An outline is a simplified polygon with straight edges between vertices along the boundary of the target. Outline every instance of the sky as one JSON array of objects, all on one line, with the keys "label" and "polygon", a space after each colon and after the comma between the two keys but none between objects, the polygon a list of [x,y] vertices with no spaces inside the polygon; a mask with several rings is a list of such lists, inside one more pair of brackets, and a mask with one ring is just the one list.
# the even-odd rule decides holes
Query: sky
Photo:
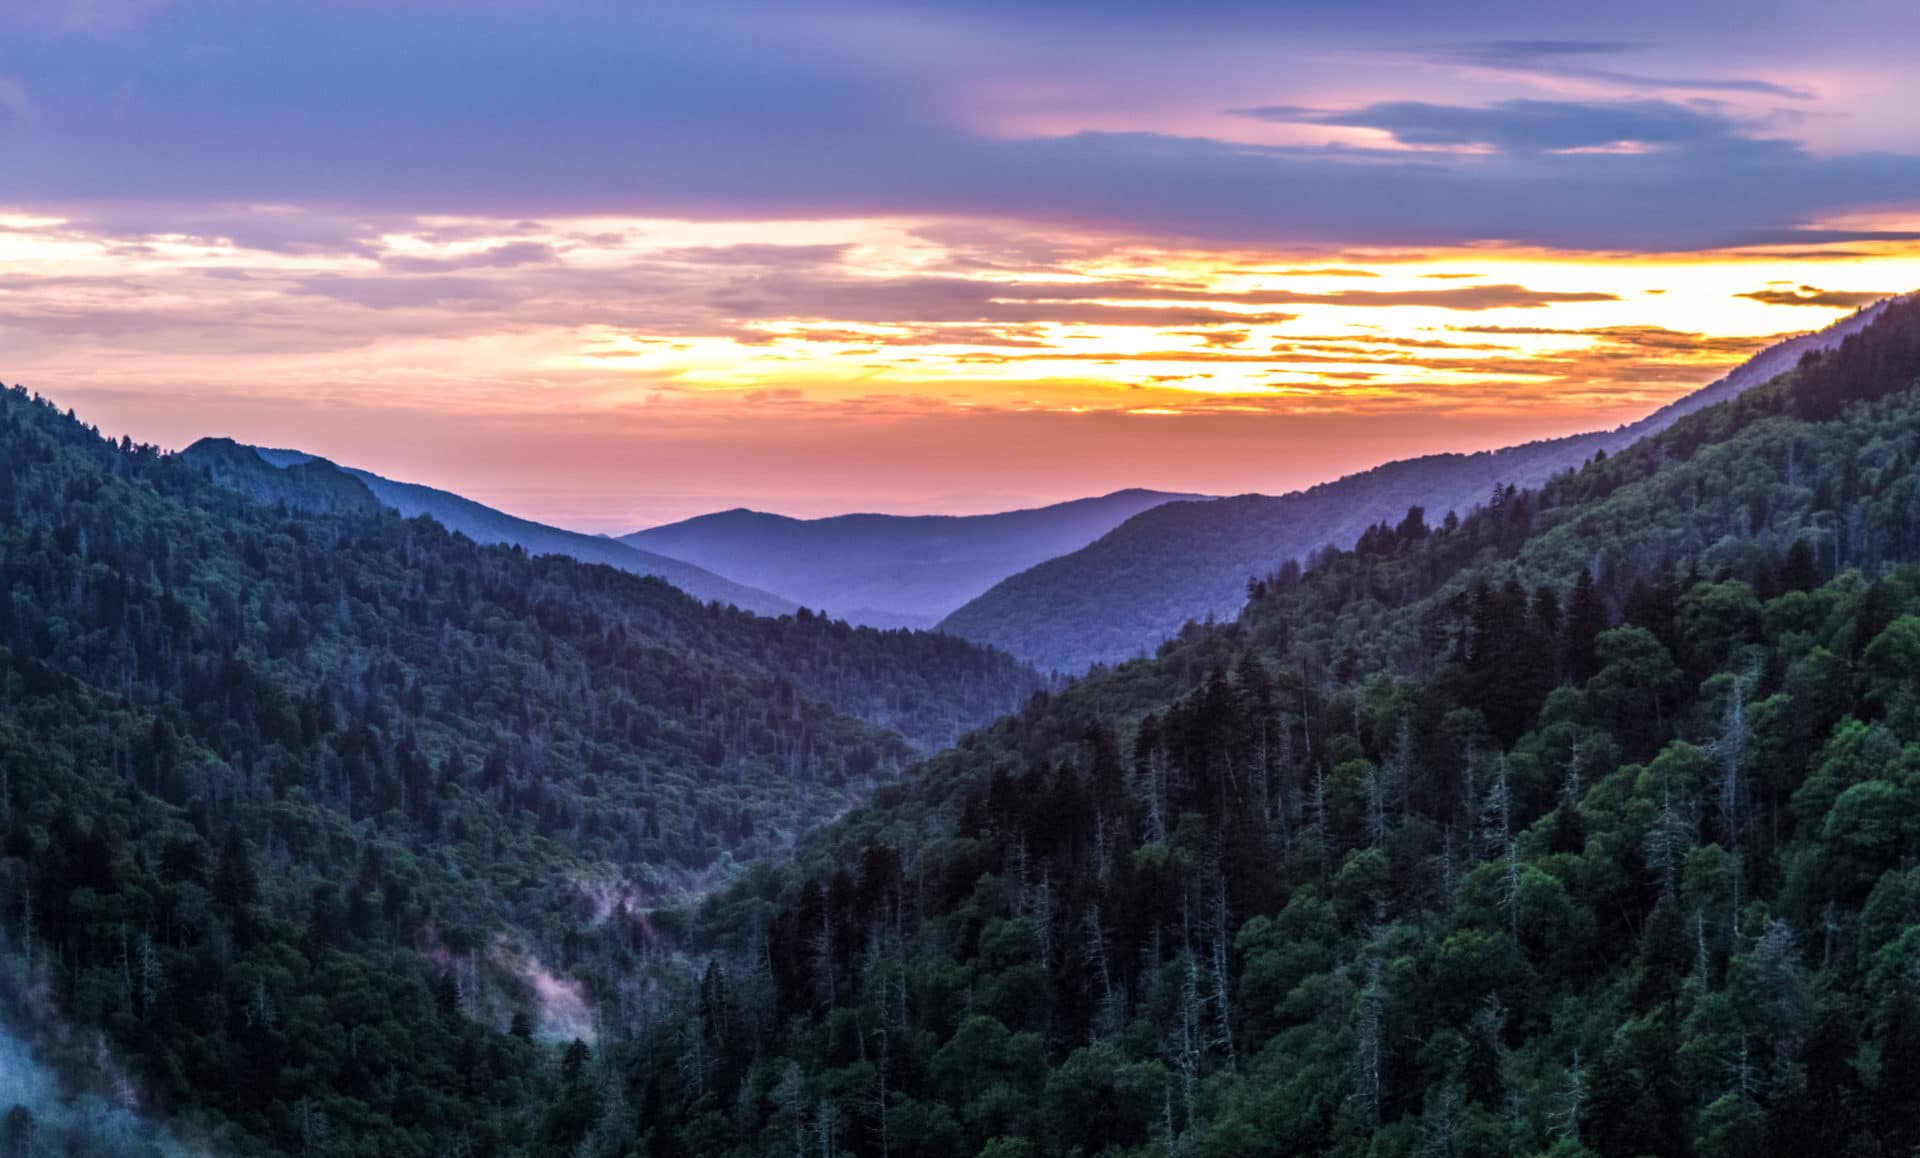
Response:
[{"label": "sky", "polygon": [[615,533],[733,505],[811,516],[855,510],[975,513],[1139,486],[1215,493],[1282,492],[1410,454],[1485,448],[1623,423],[1715,378],[1772,339],[1828,324],[1878,296],[1920,288],[1920,108],[1910,78],[1920,7],[1904,0],[1606,3],[1229,0],[700,0],[7,0],[0,8],[0,378],[45,392],[104,429],[174,449],[209,434],[307,451],[570,527]]}]

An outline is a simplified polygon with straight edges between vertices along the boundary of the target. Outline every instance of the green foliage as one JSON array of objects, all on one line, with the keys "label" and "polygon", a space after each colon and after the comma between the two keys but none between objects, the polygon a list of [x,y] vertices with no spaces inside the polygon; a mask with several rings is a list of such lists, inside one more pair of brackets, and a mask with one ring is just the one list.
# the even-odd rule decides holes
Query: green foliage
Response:
[{"label": "green foliage", "polygon": [[[176,461],[105,443],[43,406],[6,398],[0,752],[7,993],[48,992],[66,1018],[103,1030],[179,1122],[253,1150],[323,1154],[1338,1155],[1905,1153],[1920,1147],[1919,998],[1920,731],[1911,678],[1920,567],[1920,308],[1898,306],[1835,355],[1532,490],[1496,485],[1482,509],[1431,528],[1420,511],[1255,583],[1237,622],[1185,629],[1159,655],[1035,696],[800,840],[789,863],[762,858],[907,757],[891,722],[922,739],[1031,685],[1031,675],[947,640],[858,632],[808,616],[758,621],[613,572],[491,550],[382,514],[295,515],[243,503]],[[678,885],[727,876],[701,903],[678,910],[652,902]]]},{"label": "green foliage", "polygon": [[617,1080],[620,1054],[544,1043],[605,1034],[639,1012],[650,964],[684,940],[684,927],[654,907],[784,851],[796,834],[843,810],[928,748],[1018,705],[1040,682],[1012,659],[942,636],[856,629],[809,614],[770,620],[691,600],[659,581],[473,541],[342,497],[359,484],[307,470],[269,507],[212,483],[213,467],[100,436],[23,392],[0,389],[0,1019],[30,1033],[54,1070],[85,1081],[95,1049],[110,1044],[129,1070],[118,1097],[241,1150],[307,1154],[570,1154],[634,1117]]},{"label": "green foliage", "polygon": [[[1920,729],[1912,677],[1920,652],[1920,394],[1866,389],[1814,416],[1793,378],[1679,422],[1666,434],[1437,529],[1409,520],[1263,582],[1238,623],[1186,630],[1154,660],[1099,673],[974,737],[805,844],[797,868],[715,896],[701,911],[712,949],[744,971],[765,960],[769,1020],[743,1058],[770,1058],[809,1093],[802,1116],[841,1153],[1003,1153],[1059,1154],[1617,1154],[1894,1153],[1920,1146],[1920,1112],[1895,1076],[1920,1060],[1914,860],[1920,849]],[[774,1118],[756,1106],[729,1145],[751,1154]],[[1920,328],[1915,311],[1891,310],[1886,325]]]}]

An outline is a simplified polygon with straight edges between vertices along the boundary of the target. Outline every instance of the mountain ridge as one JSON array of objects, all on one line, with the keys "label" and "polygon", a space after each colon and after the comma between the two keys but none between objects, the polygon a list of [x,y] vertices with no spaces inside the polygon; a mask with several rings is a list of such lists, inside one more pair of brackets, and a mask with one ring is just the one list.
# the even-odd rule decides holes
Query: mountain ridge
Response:
[{"label": "mountain ridge", "polygon": [[1775,343],[1723,377],[1634,421],[1612,428],[1471,453],[1446,453],[1396,460],[1289,494],[1231,496],[1202,505],[1171,504],[1140,513],[1079,551],[1049,560],[1005,580],[941,621],[940,629],[1010,651],[1046,670],[1073,672],[1146,654],[1188,621],[1232,617],[1243,603],[1246,581],[1327,545],[1349,547],[1370,527],[1419,505],[1436,517],[1450,510],[1463,516],[1500,486],[1531,487],[1602,452],[1612,454],[1708,406],[1728,400],[1792,367],[1808,351],[1830,348],[1872,323],[1896,299],[1890,297],[1825,328]]},{"label": "mountain ridge", "polygon": [[[362,469],[341,465],[304,451],[253,446],[217,436],[199,440],[180,453],[216,471],[216,479],[253,497],[286,498],[299,507],[312,484],[300,485],[303,479],[325,478],[311,467],[318,462],[359,483],[373,503],[409,518],[427,515],[443,526],[483,544],[503,543],[520,546],[531,554],[561,554],[583,562],[606,564],[635,574],[655,576],[703,602],[717,601],[762,615],[788,615],[798,608],[796,603],[693,564],[606,538],[559,528],[515,516],[457,494],[420,484],[392,480]],[[266,468],[283,472],[284,480],[248,474],[236,450],[250,451]],[[277,480],[296,484],[292,493],[274,493]]]},{"label": "mountain ridge", "polygon": [[1126,518],[1169,501],[1204,501],[1204,496],[1134,487],[1059,503],[980,515],[895,515],[861,511],[806,520],[740,506],[620,536],[621,542],[704,567],[851,621],[878,626],[928,627],[1008,575],[1091,542]]}]

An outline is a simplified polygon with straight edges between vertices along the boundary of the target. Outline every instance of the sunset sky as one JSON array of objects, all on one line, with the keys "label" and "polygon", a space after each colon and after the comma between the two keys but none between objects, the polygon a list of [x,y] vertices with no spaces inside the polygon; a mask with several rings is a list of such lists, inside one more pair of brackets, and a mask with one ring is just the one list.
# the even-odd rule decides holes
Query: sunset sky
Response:
[{"label": "sunset sky", "polygon": [[1910,0],[1613,3],[1039,0],[573,2],[490,0],[8,0],[0,9],[0,378],[48,393],[108,430],[177,448],[206,433],[302,449],[569,526],[611,533],[736,504],[805,515],[857,510],[976,512],[1139,486],[1214,492],[1283,491],[1412,453],[1487,447],[1625,422],[1708,380],[1777,336],[1823,326],[1881,295],[1920,287],[1920,107],[1911,58],[1920,12]]}]

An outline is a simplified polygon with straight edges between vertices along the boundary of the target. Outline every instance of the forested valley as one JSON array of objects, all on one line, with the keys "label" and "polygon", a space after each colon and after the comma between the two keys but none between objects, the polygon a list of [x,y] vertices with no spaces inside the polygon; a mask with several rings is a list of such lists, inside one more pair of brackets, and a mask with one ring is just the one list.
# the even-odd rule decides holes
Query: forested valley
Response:
[{"label": "forested valley", "polygon": [[102,1105],[124,1124],[162,1115],[215,1149],[308,1154],[573,1152],[581,1051],[660,1001],[648,964],[684,938],[668,905],[785,849],[930,749],[1019,705],[1041,681],[1014,660],[941,635],[856,629],[805,611],[773,620],[690,599],[655,579],[474,542],[368,504],[314,500],[364,488],[329,464],[261,474],[288,491],[245,496],[211,482],[206,466],[97,433],[21,389],[0,390],[0,1023],[58,1056],[0,1047],[0,1074],[91,1075],[88,1109],[22,1110],[0,1122],[0,1153],[128,1152],[142,1131],[94,1137]]},{"label": "forested valley", "polygon": [[[983,1156],[1905,1154],[1920,1146],[1920,868],[1920,303],[1908,301],[1792,373],[1530,491],[1500,485],[1472,512],[1409,511],[1341,549],[1253,578],[1237,622],[1191,626],[1158,654],[1055,689],[1006,660],[941,638],[855,631],[810,616],[754,621],[627,575],[473,545],[395,516],[315,515],[252,503],[150,449],[108,444],[46,404],[6,398],[3,804],[0,904],[12,1024],[45,1023],[52,1066],[108,1056],[172,1135],[224,1152],[317,1154]],[[1023,706],[913,765],[907,740],[860,717],[988,714],[1010,694]],[[55,1132],[22,1106],[0,1145]]]}]

